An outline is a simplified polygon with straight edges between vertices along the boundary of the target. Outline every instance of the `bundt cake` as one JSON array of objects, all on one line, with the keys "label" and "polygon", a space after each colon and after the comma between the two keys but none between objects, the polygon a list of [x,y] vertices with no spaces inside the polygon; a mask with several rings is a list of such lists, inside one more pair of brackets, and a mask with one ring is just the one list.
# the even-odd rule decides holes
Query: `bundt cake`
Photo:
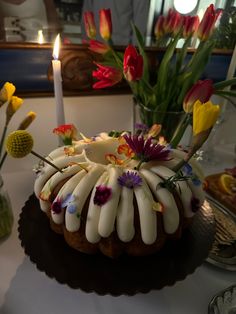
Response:
[{"label": "bundt cake", "polygon": [[92,253],[101,252],[110,257],[116,257],[125,252],[130,255],[141,256],[154,253],[160,250],[168,239],[177,239],[181,237],[182,230],[190,223],[195,213],[201,206],[204,200],[201,179],[201,170],[196,161],[192,160],[176,173],[172,169],[186,155],[183,151],[168,148],[152,138],[141,135],[120,134],[115,137],[104,132],[95,137],[74,141],[72,145],[57,148],[48,155],[47,159],[54,163],[62,172],[47,164],[41,168],[35,181],[34,191],[39,200],[41,209],[48,215],[51,227],[54,231],[63,234],[66,241],[73,248],[85,253]]}]

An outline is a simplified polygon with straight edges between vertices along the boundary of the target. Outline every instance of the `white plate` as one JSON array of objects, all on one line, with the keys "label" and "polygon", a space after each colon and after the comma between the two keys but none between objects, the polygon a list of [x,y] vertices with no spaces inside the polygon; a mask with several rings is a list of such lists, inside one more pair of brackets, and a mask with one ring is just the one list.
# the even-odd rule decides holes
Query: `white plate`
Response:
[{"label": "white plate", "polygon": [[213,297],[213,298],[209,304],[208,310],[208,314],[236,314],[236,285],[233,285],[222,291]]}]

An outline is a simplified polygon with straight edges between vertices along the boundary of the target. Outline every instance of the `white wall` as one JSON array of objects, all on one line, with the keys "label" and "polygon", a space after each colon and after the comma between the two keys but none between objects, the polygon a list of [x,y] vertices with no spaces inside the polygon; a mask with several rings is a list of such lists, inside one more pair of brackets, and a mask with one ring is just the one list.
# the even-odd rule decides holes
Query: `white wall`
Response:
[{"label": "white wall", "polygon": [[[87,136],[92,136],[102,131],[119,130],[131,130],[132,124],[132,95],[114,95],[112,96],[100,96],[78,97],[65,97],[64,102],[66,124],[73,123],[80,132]],[[33,150],[42,155],[46,155],[58,145],[58,137],[51,132],[57,126],[56,119],[54,97],[51,98],[35,98],[25,99],[22,106],[12,119],[9,126],[9,132],[16,130],[19,124],[29,111],[35,111],[37,115],[36,119],[28,129],[34,139],[34,145]],[[31,154],[21,159],[15,159],[8,157],[1,171],[5,172],[31,169],[39,160]],[[5,108],[2,107],[0,113],[0,131],[5,122]]]}]

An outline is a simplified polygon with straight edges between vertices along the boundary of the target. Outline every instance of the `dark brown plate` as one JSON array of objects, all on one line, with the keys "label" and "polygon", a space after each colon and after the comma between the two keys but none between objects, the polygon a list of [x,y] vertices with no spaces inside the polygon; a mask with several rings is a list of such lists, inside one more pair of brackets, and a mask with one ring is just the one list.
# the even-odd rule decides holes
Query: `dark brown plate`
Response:
[{"label": "dark brown plate", "polygon": [[109,294],[115,296],[124,295],[133,295],[137,293],[146,293],[152,290],[156,290],[161,289],[166,286],[171,286],[177,281],[184,280],[188,274],[193,273],[196,268],[201,265],[208,255],[214,240],[215,228],[215,223],[212,210],[208,202],[206,201],[199,212],[195,215],[192,226],[185,230],[181,239],[177,241],[169,241],[161,251],[157,254],[145,257],[132,257],[124,255],[116,259],[111,259],[100,254],[92,255],[88,255],[78,252],[67,245],[62,236],[55,233],[49,228],[49,221],[46,215],[40,210],[39,203],[35,196],[31,195],[22,210],[19,221],[19,237],[25,252],[36,265],[39,270],[45,272],[49,277],[54,278],[60,283],[66,284],[72,288],[77,289],[78,288],[86,292],[95,292],[100,295]]}]

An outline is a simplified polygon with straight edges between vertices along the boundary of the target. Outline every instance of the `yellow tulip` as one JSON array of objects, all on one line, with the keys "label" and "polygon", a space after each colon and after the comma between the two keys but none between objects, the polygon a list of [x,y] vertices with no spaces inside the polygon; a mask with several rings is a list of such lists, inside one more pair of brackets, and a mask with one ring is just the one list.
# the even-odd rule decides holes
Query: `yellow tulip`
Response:
[{"label": "yellow tulip", "polygon": [[16,89],[14,85],[12,83],[6,82],[0,91],[0,108],[6,101],[10,101]]},{"label": "yellow tulip", "polygon": [[220,108],[219,105],[214,105],[211,101],[205,102],[207,103],[202,103],[198,100],[194,103],[193,110],[193,134],[196,135],[213,127],[217,120],[220,112]]}]

